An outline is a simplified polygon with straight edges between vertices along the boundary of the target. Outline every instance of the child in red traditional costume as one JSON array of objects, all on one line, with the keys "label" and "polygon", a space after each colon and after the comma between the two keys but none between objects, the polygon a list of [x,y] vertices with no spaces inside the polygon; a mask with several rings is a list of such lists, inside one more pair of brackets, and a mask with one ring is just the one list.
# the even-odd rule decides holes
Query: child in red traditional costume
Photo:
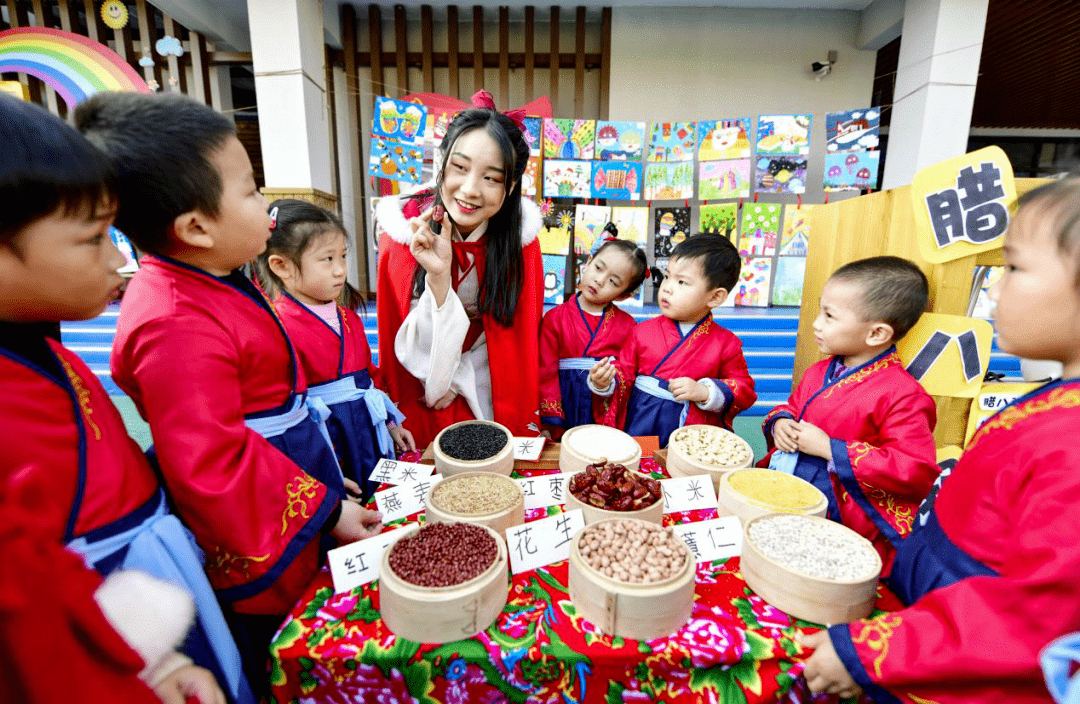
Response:
[{"label": "child in red traditional costume", "polygon": [[[100,688],[150,695],[144,686],[114,679],[143,667],[87,598],[107,574],[146,572],[173,583],[172,591],[188,611],[193,596],[199,607],[199,625],[184,650],[216,674],[235,702],[254,702],[241,672],[239,656],[186,530],[169,514],[153,468],[126,431],[122,419],[94,374],[54,337],[58,321],[94,318],[116,296],[122,281],[116,270],[126,262],[107,234],[115,211],[114,185],[108,159],[60,119],[27,102],[0,95],[0,138],[5,154],[0,164],[0,188],[8,200],[0,213],[0,424],[4,429],[4,448],[0,455],[0,492],[10,499],[0,520],[3,574],[0,586],[0,662],[19,673],[3,679],[5,693],[20,701],[56,701],[80,698],[97,701]],[[203,692],[205,704],[220,696],[212,673],[176,655],[160,682],[148,679],[162,698],[171,700],[193,686]],[[136,596],[131,586],[109,591],[134,604]],[[116,578],[147,584],[145,575]],[[18,482],[31,489],[14,500]],[[133,605],[131,616],[154,616]],[[108,661],[95,666],[94,655]],[[180,640],[188,627],[180,623]]]},{"label": "child in red traditional costume", "polygon": [[933,434],[936,416],[934,400],[903,367],[894,345],[915,325],[926,306],[929,291],[926,277],[911,261],[887,255],[856,261],[839,268],[825,283],[813,331],[820,350],[832,356],[809,367],[788,402],[770,411],[762,427],[770,452],[760,463],[813,482],[828,498],[828,517],[853,529],[873,542],[888,571],[896,544],[912,531],[912,522],[919,503],[926,497],[939,473]]},{"label": "child in red traditional costume", "polygon": [[830,628],[802,639],[817,650],[806,662],[805,673],[810,689],[848,695],[863,690],[879,703],[900,702],[1047,704],[1052,701],[1039,670],[1039,653],[1051,640],[1080,628],[1080,512],[1075,501],[1080,492],[1080,302],[1080,179],[1074,178],[1037,188],[1021,197],[1020,206],[1005,237],[1005,275],[991,290],[999,342],[1004,351],[1026,358],[1062,361],[1064,376],[1015,401],[984,423],[974,436],[956,466],[919,510],[915,532],[900,544],[887,583],[908,607],[899,611]]},{"label": "child in red traditional costume", "polygon": [[757,398],[738,337],[714,322],[712,309],[721,305],[737,281],[741,265],[739,255],[733,244],[725,237],[707,234],[688,237],[672,251],[668,269],[658,294],[662,316],[637,325],[627,344],[622,347],[614,364],[605,358],[591,368],[588,383],[598,398],[604,424],[621,428],[633,436],[659,436],[660,447],[666,447],[671,432],[686,424],[709,424],[731,429],[734,416],[753,405]]},{"label": "child in red traditional costume", "polygon": [[491,95],[482,90],[472,97],[478,108],[461,111],[452,121],[442,142],[443,156],[433,189],[405,197],[381,199],[376,213],[379,226],[386,232],[379,245],[378,308],[380,367],[388,392],[409,419],[417,444],[425,447],[442,428],[459,421],[475,418],[493,420],[507,426],[514,435],[536,435],[539,431],[538,343],[543,297],[542,264],[536,236],[542,224],[538,206],[521,196],[521,180],[529,155],[520,124],[495,110]]},{"label": "child in red traditional costume", "polygon": [[564,431],[579,425],[595,423],[593,396],[587,384],[588,372],[599,359],[616,355],[627,342],[636,324],[632,316],[615,306],[613,302],[628,298],[646,278],[648,267],[644,252],[631,242],[613,238],[603,243],[587,262],[576,295],[570,300],[546,312],[541,329],[540,358],[541,419],[555,439]]},{"label": "child in red traditional costume", "polygon": [[378,387],[378,369],[373,365],[362,319],[354,309],[339,304],[345,292],[359,298],[346,283],[348,251],[344,225],[335,215],[305,200],[283,199],[271,203],[272,232],[266,250],[257,258],[259,277],[264,289],[274,293],[274,305],[296,349],[308,383],[308,395],[328,406],[327,427],[348,486],[368,502],[378,485],[368,477],[381,457],[395,458],[394,450],[416,450],[410,432],[399,425],[404,416]]},{"label": "child in red traditional costume", "polygon": [[176,94],[98,93],[76,109],[76,126],[110,156],[119,174],[117,226],[146,254],[127,289],[118,322],[111,362],[112,379],[129,394],[152,430],[156,454],[172,503],[207,554],[207,574],[228,614],[251,684],[258,690],[265,688],[268,647],[273,633],[321,566],[323,536],[350,542],[379,532],[380,516],[344,499],[343,478],[325,430],[309,412],[305,397],[306,380],[285,330],[265,296],[238,269],[264,250],[270,232],[266,201],[256,187],[250,162],[230,120],[208,107]]}]

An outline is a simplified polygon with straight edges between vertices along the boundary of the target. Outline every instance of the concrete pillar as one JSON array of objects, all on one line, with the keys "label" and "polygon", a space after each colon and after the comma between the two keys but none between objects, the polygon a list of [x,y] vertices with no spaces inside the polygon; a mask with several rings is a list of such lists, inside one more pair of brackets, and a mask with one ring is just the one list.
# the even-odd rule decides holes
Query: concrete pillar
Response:
[{"label": "concrete pillar", "polygon": [[248,0],[248,8],[266,194],[268,198],[301,197],[331,209],[337,210],[337,199],[334,195],[328,118],[322,0]]},{"label": "concrete pillar", "polygon": [[907,0],[905,10],[886,161],[882,186],[886,189],[909,184],[919,170],[940,161],[965,153],[968,138],[989,0]]}]

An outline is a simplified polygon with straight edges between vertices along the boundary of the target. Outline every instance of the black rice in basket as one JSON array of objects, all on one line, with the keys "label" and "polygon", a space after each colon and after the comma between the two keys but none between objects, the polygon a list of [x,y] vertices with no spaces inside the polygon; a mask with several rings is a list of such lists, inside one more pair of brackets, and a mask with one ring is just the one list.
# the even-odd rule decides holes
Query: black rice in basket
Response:
[{"label": "black rice in basket", "polygon": [[472,461],[487,459],[496,455],[504,448],[507,443],[506,433],[499,427],[485,423],[467,423],[462,425],[448,429],[442,435],[440,441],[440,450],[448,456],[459,460]]}]

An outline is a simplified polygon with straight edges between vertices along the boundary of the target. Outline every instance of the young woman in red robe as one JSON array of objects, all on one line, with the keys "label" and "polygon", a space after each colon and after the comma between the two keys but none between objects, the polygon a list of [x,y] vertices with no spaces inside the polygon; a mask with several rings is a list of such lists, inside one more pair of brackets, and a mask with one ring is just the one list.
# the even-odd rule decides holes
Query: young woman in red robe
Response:
[{"label": "young woman in red robe", "polygon": [[493,420],[506,426],[516,435],[536,435],[539,431],[539,332],[543,298],[542,265],[536,236],[542,224],[539,209],[532,201],[521,197],[521,178],[527,164],[528,148],[516,121],[496,111],[490,95],[483,91],[474,96],[475,109],[465,110],[453,119],[442,142],[443,156],[434,187],[406,197],[381,199],[375,215],[384,233],[379,245],[378,310],[380,365],[387,389],[408,419],[418,446],[425,447],[441,429],[455,422],[475,418]]},{"label": "young woman in red robe", "polygon": [[999,343],[1005,351],[1027,358],[1062,361],[1065,375],[1003,408],[978,430],[953,470],[919,510],[914,532],[899,545],[888,583],[908,608],[848,624],[837,625],[803,639],[817,651],[806,662],[805,673],[810,689],[848,696],[865,690],[876,702],[935,703],[943,704],[1007,702],[1023,704],[1052,702],[1039,667],[1039,652],[1055,638],[1080,629],[1080,516],[1075,497],[1080,495],[1080,446],[1075,440],[1080,421],[1080,179],[1072,178],[1025,193],[1005,240],[1005,275],[991,290]]}]

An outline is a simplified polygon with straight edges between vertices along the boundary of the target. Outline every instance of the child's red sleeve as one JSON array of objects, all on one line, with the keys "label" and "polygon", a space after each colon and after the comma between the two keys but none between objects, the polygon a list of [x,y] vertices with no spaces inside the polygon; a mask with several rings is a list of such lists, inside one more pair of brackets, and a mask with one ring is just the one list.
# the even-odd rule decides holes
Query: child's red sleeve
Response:
[{"label": "child's red sleeve", "polygon": [[724,404],[718,412],[722,419],[724,427],[730,428],[735,417],[743,411],[753,406],[757,399],[754,382],[749,372],[740,341],[733,336],[731,343],[727,347],[719,369],[718,376],[715,380],[724,397]]},{"label": "child's red sleeve", "polygon": [[542,423],[547,425],[561,427],[565,425],[558,371],[560,342],[554,315],[556,308],[544,316],[541,326],[539,352],[540,414]]}]

